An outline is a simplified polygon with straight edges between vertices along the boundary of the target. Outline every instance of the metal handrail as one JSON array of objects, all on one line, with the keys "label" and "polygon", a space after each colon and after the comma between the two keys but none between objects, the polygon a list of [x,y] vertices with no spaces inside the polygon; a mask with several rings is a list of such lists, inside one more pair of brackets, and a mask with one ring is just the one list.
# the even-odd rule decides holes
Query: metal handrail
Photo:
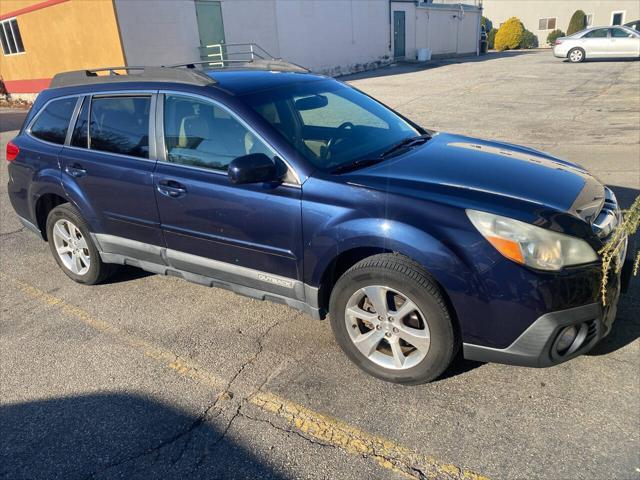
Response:
[{"label": "metal handrail", "polygon": [[[205,51],[206,55],[202,54],[200,61],[169,65],[171,67],[185,67],[193,69],[199,66],[205,66],[213,69],[220,68],[243,67],[257,69],[269,69],[283,71],[289,71],[308,72],[308,69],[292,63],[283,60],[274,56],[255,43],[233,43],[231,44],[213,44],[199,47],[201,51]],[[207,54],[206,49],[212,50]]]}]

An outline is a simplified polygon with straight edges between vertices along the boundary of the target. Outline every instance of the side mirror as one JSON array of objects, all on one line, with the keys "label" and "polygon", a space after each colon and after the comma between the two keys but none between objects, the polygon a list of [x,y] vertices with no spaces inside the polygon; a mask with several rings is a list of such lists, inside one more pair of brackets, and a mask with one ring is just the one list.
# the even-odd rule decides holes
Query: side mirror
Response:
[{"label": "side mirror", "polygon": [[241,156],[236,158],[230,162],[228,169],[228,176],[231,182],[235,184],[247,184],[280,181],[283,175],[279,174],[276,162],[263,153],[256,153]]}]

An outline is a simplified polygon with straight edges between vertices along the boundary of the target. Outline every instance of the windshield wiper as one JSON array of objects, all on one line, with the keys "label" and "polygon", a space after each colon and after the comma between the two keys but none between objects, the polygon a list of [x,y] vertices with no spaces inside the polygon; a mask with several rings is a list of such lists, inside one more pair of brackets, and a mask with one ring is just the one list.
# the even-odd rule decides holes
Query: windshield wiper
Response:
[{"label": "windshield wiper", "polygon": [[416,145],[421,144],[426,142],[432,138],[430,134],[426,133],[421,135],[413,137],[409,137],[404,139],[397,143],[387,150],[380,155],[380,158],[386,158],[398,151],[404,148],[408,148]]},{"label": "windshield wiper", "polygon": [[384,159],[380,157],[376,158],[368,158],[355,161],[354,162],[341,165],[332,170],[331,173],[334,174],[344,173],[366,167],[371,166],[383,161]]},{"label": "windshield wiper", "polygon": [[373,158],[368,158],[357,160],[353,162],[341,165],[332,170],[331,173],[334,174],[344,173],[352,171],[377,164],[387,159],[392,154],[403,148],[407,148],[424,143],[432,138],[430,134],[425,133],[421,135],[412,137],[408,137],[397,143],[377,157]]}]

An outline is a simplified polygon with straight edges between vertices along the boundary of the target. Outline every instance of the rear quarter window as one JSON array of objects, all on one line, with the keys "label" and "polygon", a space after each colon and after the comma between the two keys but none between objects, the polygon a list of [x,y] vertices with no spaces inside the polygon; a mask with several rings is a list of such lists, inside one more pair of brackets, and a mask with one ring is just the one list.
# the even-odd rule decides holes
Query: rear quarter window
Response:
[{"label": "rear quarter window", "polygon": [[38,115],[30,130],[31,135],[42,140],[62,145],[64,144],[71,117],[78,97],[71,97],[52,101],[46,105],[42,111]]}]

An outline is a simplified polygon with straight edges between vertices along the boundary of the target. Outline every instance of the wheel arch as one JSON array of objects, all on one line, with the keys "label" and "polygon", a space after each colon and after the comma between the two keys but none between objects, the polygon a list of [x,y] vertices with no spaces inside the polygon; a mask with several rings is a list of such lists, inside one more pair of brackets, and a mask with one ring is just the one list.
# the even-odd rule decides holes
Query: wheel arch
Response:
[{"label": "wheel arch", "polygon": [[375,247],[357,247],[343,252],[334,259],[324,272],[322,283],[319,290],[318,300],[321,312],[329,313],[329,306],[331,294],[335,285],[342,275],[359,262],[373,256],[381,254],[397,255],[414,264],[424,272],[435,285],[443,299],[448,310],[453,325],[456,341],[460,342],[462,337],[462,327],[454,304],[447,290],[430,271],[417,261],[401,252]]},{"label": "wheel arch", "polygon": [[468,266],[457,254],[436,238],[412,226],[388,222],[392,230],[398,233],[391,237],[374,236],[343,238],[333,246],[330,260],[320,270],[320,264],[316,262],[316,271],[312,275],[316,280],[312,285],[318,285],[318,304],[321,312],[328,312],[331,293],[337,281],[347,270],[360,261],[371,256],[384,253],[401,255],[413,262],[427,274],[438,287],[447,305],[455,325],[456,334],[460,334],[461,325],[451,293],[468,292],[473,290],[473,275]]},{"label": "wheel arch", "polygon": [[48,238],[46,226],[48,215],[57,206],[69,202],[66,198],[56,193],[46,193],[41,195],[40,195],[35,204],[35,213],[36,225],[40,231],[43,240],[48,241]]}]

